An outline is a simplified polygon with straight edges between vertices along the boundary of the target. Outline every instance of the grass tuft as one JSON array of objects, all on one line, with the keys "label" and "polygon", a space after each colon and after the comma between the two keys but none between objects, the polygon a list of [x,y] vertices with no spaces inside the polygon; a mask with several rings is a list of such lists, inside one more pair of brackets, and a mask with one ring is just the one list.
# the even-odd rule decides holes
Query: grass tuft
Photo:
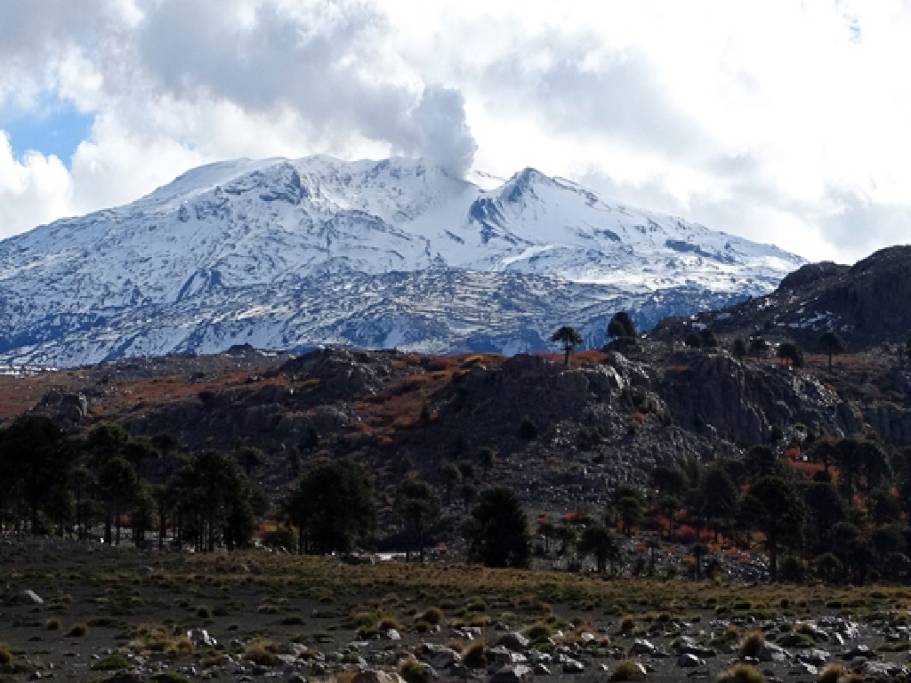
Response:
[{"label": "grass tuft", "polygon": [[716,683],[766,683],[767,680],[763,674],[753,666],[741,664],[721,673]]},{"label": "grass tuft", "polygon": [[608,680],[613,682],[634,681],[638,681],[644,678],[642,671],[636,661],[629,659],[621,661],[611,673]]}]

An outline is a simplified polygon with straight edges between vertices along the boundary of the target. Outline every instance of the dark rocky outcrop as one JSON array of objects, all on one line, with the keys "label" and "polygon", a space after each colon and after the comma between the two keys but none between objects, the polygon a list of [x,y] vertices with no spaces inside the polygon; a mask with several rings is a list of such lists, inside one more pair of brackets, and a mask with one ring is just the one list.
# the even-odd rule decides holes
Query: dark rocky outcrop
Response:
[{"label": "dark rocky outcrop", "polygon": [[768,442],[774,428],[781,428],[798,422],[813,426],[817,432],[840,433],[846,429],[838,418],[839,395],[812,376],[779,366],[742,363],[723,351],[710,353],[694,352],[677,353],[671,357],[663,376],[661,394],[679,425],[699,431],[712,427],[723,438],[745,445]]},{"label": "dark rocky outcrop", "polygon": [[834,330],[844,339],[851,351],[864,350],[889,342],[906,342],[911,330],[911,246],[896,246],[881,250],[849,267],[828,262],[806,265],[786,277],[775,292],[722,309],[698,314],[690,318],[670,318],[659,324],[652,336],[657,339],[683,339],[690,331],[707,327],[720,335],[748,337],[754,334],[795,340],[811,350],[819,350],[819,338],[823,331]]}]

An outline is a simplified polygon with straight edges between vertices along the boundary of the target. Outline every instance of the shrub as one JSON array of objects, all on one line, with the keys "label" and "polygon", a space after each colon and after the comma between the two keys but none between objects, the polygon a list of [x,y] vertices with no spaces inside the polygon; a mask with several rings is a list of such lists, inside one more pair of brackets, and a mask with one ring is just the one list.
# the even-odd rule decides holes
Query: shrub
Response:
[{"label": "shrub", "polygon": [[533,420],[527,415],[523,417],[519,427],[519,437],[528,442],[534,440],[538,437],[539,431],[537,426]]},{"label": "shrub", "polygon": [[486,647],[485,643],[481,640],[474,640],[465,647],[462,654],[463,658],[462,660],[464,665],[470,668],[477,669],[485,668],[487,666]]},{"label": "shrub", "polygon": [[635,681],[642,680],[644,677],[639,664],[633,660],[628,659],[619,663],[609,677],[608,681]]},{"label": "shrub", "polygon": [[807,565],[799,558],[792,556],[787,556],[781,561],[781,565],[779,571],[779,577],[782,581],[792,583],[803,583],[807,577]]},{"label": "shrub", "polygon": [[57,618],[49,618],[45,623],[45,630],[59,630],[61,626],[61,621]]},{"label": "shrub", "polygon": [[98,661],[91,666],[92,670],[101,671],[116,671],[128,669],[130,668],[130,663],[122,654],[114,653]]},{"label": "shrub", "polygon": [[766,678],[759,670],[752,666],[748,665],[738,665],[720,674],[717,683],[766,683]]},{"label": "shrub", "polygon": [[13,660],[13,656],[8,646],[4,643],[0,643],[0,665],[7,666],[11,664]]}]

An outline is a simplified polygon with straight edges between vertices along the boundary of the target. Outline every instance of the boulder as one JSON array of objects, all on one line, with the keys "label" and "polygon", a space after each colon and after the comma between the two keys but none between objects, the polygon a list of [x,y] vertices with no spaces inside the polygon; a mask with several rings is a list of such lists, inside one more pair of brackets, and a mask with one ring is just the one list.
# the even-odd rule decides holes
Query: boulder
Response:
[{"label": "boulder", "polygon": [[693,654],[689,653],[685,653],[680,655],[677,660],[677,666],[685,668],[697,668],[705,665],[705,661]]},{"label": "boulder", "polygon": [[531,668],[523,664],[503,666],[488,678],[489,683],[524,683],[530,680],[533,676],[533,672]]},{"label": "boulder", "polygon": [[205,629],[196,628],[187,631],[187,638],[193,643],[194,647],[216,647],[218,643],[216,639],[209,634]]},{"label": "boulder", "polygon": [[499,639],[498,644],[516,652],[525,652],[528,648],[530,643],[529,639],[520,633],[514,631],[506,633]]}]

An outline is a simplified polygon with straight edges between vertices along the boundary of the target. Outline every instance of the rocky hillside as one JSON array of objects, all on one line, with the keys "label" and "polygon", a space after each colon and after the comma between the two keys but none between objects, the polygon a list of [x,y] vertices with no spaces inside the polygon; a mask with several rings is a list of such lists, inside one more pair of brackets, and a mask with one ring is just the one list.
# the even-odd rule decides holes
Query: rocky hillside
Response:
[{"label": "rocky hillside", "polygon": [[[648,341],[630,352],[588,352],[576,355],[567,369],[557,357],[524,354],[509,358],[493,354],[437,356],[391,351],[362,352],[340,349],[314,351],[292,359],[240,347],[227,354],[206,357],[172,356],[154,361],[119,361],[82,369],[0,378],[0,408],[6,421],[28,409],[51,415],[76,431],[104,421],[118,421],[139,434],[174,433],[184,449],[233,448],[243,444],[257,445],[269,455],[264,481],[278,493],[311,458],[351,456],[369,464],[379,479],[394,482],[414,467],[431,479],[439,478],[445,463],[471,462],[490,479],[510,484],[537,506],[559,510],[577,502],[602,503],[608,490],[625,481],[644,482],[655,464],[694,458],[704,461],[762,442],[782,446],[800,442],[809,435],[877,433],[890,445],[911,446],[911,369],[898,367],[893,356],[875,351],[840,357],[830,373],[822,357],[809,356],[806,368],[790,369],[769,358],[738,360],[722,349],[690,351]],[[486,448],[495,452],[494,458],[479,457]]]},{"label": "rocky hillside", "polygon": [[811,349],[818,348],[818,339],[824,331],[834,330],[844,339],[850,350],[868,349],[884,342],[906,342],[911,332],[911,246],[896,246],[881,250],[851,266],[838,265],[828,262],[805,265],[786,277],[775,291],[765,296],[751,298],[741,303],[719,310],[700,313],[686,319],[673,319],[665,322],[654,332],[657,338],[682,338],[690,329],[707,327],[719,334],[746,337],[757,334],[792,339]]}]

